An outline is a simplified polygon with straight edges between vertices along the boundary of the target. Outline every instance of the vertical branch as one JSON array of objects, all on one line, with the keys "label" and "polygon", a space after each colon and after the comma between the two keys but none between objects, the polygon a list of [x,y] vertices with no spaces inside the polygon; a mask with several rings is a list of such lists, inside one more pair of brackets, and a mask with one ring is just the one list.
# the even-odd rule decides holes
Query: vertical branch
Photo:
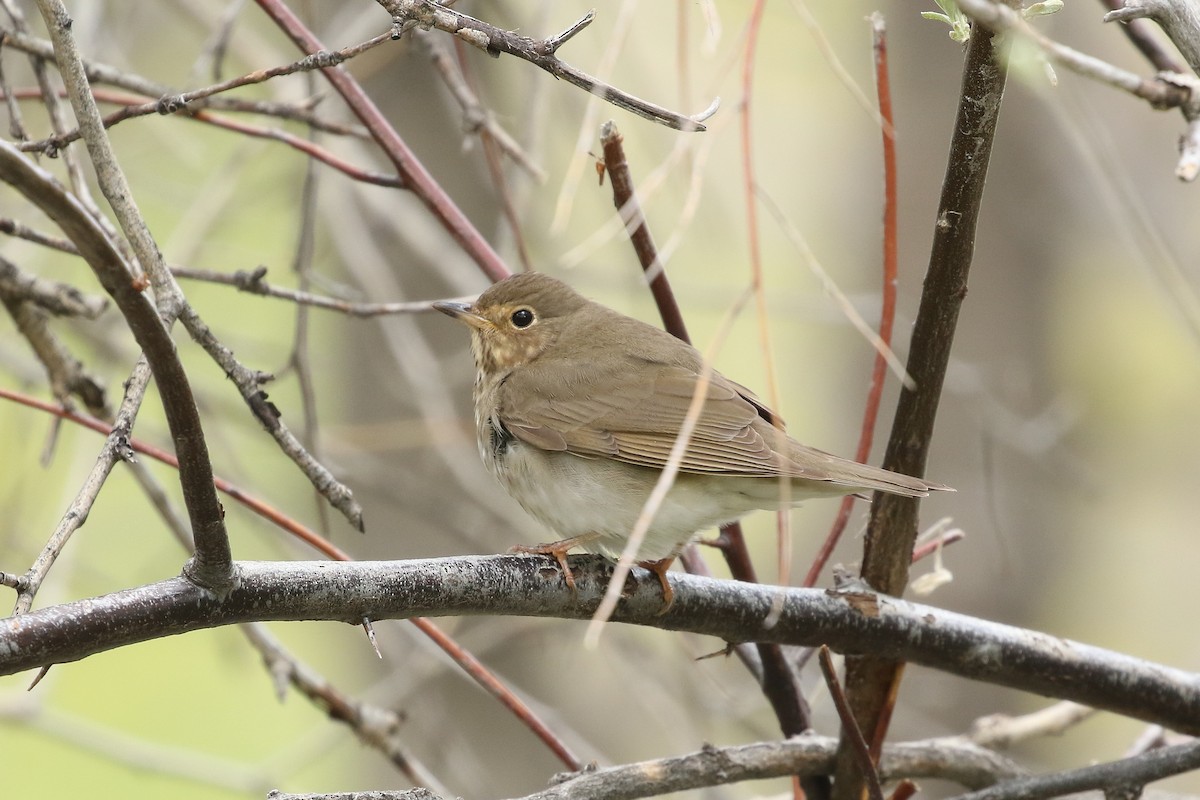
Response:
[{"label": "vertical branch", "polygon": [[[611,120],[601,127],[601,140],[605,166],[612,187],[615,205],[645,272],[666,330],[685,342],[690,342],[683,317],[659,258],[655,244],[638,202],[619,132]],[[761,666],[760,684],[785,734],[791,737],[811,728],[809,707],[800,690],[798,678],[777,644],[757,643]],[[757,581],[739,522],[721,528],[721,551],[735,579],[752,583]],[[755,674],[757,665],[740,648],[737,653],[749,670]],[[696,571],[689,565],[686,552],[683,561],[690,572]]]},{"label": "vertical branch", "polygon": [[[914,476],[923,475],[958,316],[966,290],[987,169],[1006,78],[997,53],[993,33],[975,25],[966,53],[961,94],[936,223],[929,265],[913,333],[907,370],[916,383],[915,389],[902,389],[883,467]],[[916,535],[919,501],[876,493],[865,543],[862,576],[876,591],[899,596],[906,586]],[[875,744],[883,739],[900,677],[901,663],[852,657],[847,659],[846,688],[858,725]],[[843,800],[859,800],[864,780],[845,738],[839,745],[834,796]]]}]

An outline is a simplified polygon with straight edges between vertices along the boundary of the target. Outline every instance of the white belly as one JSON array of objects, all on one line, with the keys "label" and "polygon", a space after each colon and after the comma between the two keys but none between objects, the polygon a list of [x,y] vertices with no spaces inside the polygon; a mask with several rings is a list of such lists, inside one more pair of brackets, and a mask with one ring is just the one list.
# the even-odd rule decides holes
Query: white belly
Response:
[{"label": "white belly", "polygon": [[[660,472],[603,458],[586,458],[565,453],[547,452],[513,439],[501,453],[494,453],[481,442],[481,452],[490,471],[527,512],[565,539],[577,537],[587,540],[580,548],[612,557],[620,555]],[[682,474],[667,494],[652,523],[638,553],[638,560],[656,560],[676,555],[682,547],[702,531],[736,520],[751,510],[779,505],[763,495],[763,482],[751,479],[731,485],[728,478]]]}]

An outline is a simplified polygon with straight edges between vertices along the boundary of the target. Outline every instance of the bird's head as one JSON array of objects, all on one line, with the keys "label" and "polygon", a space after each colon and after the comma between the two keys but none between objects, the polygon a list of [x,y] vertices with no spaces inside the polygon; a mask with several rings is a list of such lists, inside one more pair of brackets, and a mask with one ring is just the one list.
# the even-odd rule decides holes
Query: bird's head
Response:
[{"label": "bird's head", "polygon": [[472,334],[472,348],[478,368],[488,374],[506,373],[538,358],[559,336],[572,315],[589,305],[588,301],[564,283],[547,275],[532,272],[514,275],[493,285],[472,303],[436,302],[433,307],[468,326]]}]

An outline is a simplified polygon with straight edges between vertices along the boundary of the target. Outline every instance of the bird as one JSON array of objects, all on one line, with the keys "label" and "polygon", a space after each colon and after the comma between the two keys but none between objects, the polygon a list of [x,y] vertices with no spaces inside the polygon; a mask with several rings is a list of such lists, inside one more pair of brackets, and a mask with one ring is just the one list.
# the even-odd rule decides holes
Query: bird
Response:
[{"label": "bird", "polygon": [[566,555],[572,548],[618,558],[669,458],[703,374],[709,373],[706,394],[674,482],[650,524],[636,558],[657,574],[669,608],[672,594],[664,573],[680,552],[706,530],[738,520],[752,511],[790,507],[806,499],[879,491],[910,497],[923,497],[934,491],[954,491],[947,486],[842,458],[800,443],[784,432],[782,419],[749,389],[706,367],[700,351],[665,331],[585,298],[565,283],[541,272],[524,272],[497,281],[473,302],[439,301],[431,305],[469,328],[475,365],[474,416],[479,454],[486,468],[527,513],[562,538],[551,543],[515,546],[511,551],[552,556],[558,563],[568,587],[576,588]]}]

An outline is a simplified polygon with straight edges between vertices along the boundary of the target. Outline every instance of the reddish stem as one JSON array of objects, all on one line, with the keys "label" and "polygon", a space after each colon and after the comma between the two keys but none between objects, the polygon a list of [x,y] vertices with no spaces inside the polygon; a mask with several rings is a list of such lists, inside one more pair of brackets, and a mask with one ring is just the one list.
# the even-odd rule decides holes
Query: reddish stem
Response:
[{"label": "reddish stem", "polygon": [[[873,43],[878,101],[881,120],[884,179],[882,301],[879,335],[885,346],[891,346],[896,304],[898,265],[897,173],[893,115],[887,57],[886,37],[881,25],[874,22]],[[886,360],[882,352],[876,352],[856,456],[857,461],[866,462],[870,454],[887,368]],[[845,496],[842,501],[836,518],[803,583],[804,587],[813,587],[824,569],[847,525],[855,496]]]}]

